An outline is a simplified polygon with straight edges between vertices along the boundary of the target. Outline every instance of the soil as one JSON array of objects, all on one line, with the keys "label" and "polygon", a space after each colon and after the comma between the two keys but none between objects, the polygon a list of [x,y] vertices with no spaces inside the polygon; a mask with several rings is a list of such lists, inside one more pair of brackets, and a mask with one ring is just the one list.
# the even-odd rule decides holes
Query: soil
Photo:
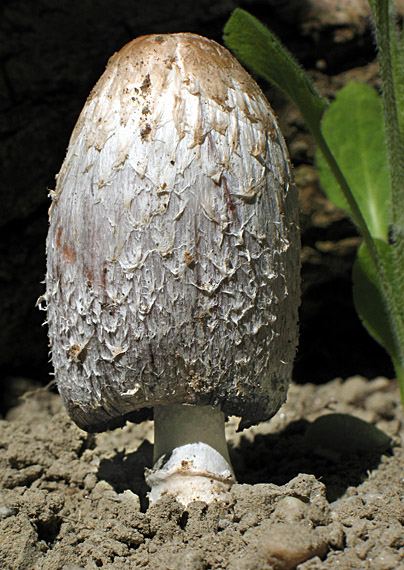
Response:
[{"label": "soil", "polygon": [[[291,386],[287,402],[271,421],[237,434],[237,418],[230,418],[227,427],[231,456],[238,480],[223,501],[209,505],[197,502],[185,507],[167,495],[149,508],[143,472],[152,462],[152,421],[93,436],[81,431],[67,417],[58,395],[46,388],[32,389],[28,381],[16,378],[9,386],[8,401],[11,407],[0,424],[0,569],[5,570],[94,570],[100,568],[115,570],[145,568],[153,570],[214,570],[306,570],[347,569],[404,570],[403,412],[396,383],[383,377],[370,380],[357,376],[344,381],[337,379],[320,386],[309,384]],[[17,400],[18,392],[31,389]]]}]

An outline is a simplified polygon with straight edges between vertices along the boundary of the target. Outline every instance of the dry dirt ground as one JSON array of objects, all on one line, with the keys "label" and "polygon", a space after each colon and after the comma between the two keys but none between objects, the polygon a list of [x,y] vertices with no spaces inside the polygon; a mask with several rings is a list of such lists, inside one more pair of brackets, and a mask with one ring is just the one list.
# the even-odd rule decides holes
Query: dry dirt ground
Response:
[{"label": "dry dirt ground", "polygon": [[[235,419],[230,419],[228,429],[232,460],[240,483],[233,486],[225,501],[209,506],[197,502],[185,508],[168,496],[149,508],[143,474],[152,457],[152,422],[128,426],[122,429],[94,436],[79,430],[68,418],[57,395],[45,389],[29,392],[11,407],[0,425],[0,570],[94,570],[100,568],[115,570],[146,568],[152,570],[283,570],[296,568],[300,570],[347,569],[404,570],[404,484],[403,415],[396,383],[384,378],[369,380],[355,376],[344,382],[337,380],[321,385],[291,386],[287,403],[270,422],[237,434]],[[10,393],[27,386],[21,379],[15,380]]]}]

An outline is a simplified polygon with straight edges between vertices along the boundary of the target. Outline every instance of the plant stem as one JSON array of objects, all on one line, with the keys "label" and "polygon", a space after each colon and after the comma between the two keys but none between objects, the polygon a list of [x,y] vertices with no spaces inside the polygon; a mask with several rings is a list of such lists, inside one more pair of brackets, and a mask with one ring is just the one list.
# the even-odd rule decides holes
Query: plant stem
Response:
[{"label": "plant stem", "polygon": [[396,93],[394,81],[392,45],[396,38],[390,38],[392,15],[389,8],[390,2],[386,0],[371,0],[371,4],[375,21],[377,42],[379,53],[382,87],[384,113],[385,119],[387,144],[391,174],[392,196],[392,215],[396,273],[395,285],[400,291],[404,299],[404,170],[404,147],[401,134],[397,109]]},{"label": "plant stem", "polygon": [[404,368],[403,363],[401,363],[395,359],[393,359],[393,362],[398,382],[400,392],[401,400],[404,406]]},{"label": "plant stem", "polygon": [[201,442],[210,446],[220,453],[230,465],[230,460],[225,435],[225,420],[223,412],[218,408],[210,406],[196,406],[181,404],[154,406],[154,432],[155,436],[154,449],[154,463],[163,455],[169,455],[176,448],[185,444]]},{"label": "plant stem", "polygon": [[[393,50],[397,37],[391,37],[394,23],[392,17],[390,0],[370,0],[372,11],[374,16],[381,74],[383,102],[386,130],[386,136],[391,176],[392,200],[391,208],[392,212],[393,236],[394,273],[391,282],[386,283],[384,276],[389,272],[381,267],[383,289],[391,314],[391,323],[396,335],[399,352],[399,361],[394,358],[394,364],[399,382],[402,400],[404,405],[404,315],[403,311],[404,289],[404,153],[403,137],[400,128],[396,97],[397,91],[395,84],[394,70],[397,78],[401,69],[394,69],[394,55]],[[397,56],[395,65],[400,65]]]}]

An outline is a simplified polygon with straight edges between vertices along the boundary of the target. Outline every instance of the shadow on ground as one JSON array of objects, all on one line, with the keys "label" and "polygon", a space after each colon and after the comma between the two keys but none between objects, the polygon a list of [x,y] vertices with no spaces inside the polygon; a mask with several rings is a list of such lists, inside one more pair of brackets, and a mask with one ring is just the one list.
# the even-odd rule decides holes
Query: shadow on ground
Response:
[{"label": "shadow on ground", "polygon": [[[229,450],[238,482],[247,484],[270,483],[281,486],[287,483],[301,473],[312,474],[326,485],[328,501],[333,501],[342,496],[348,487],[356,486],[368,477],[368,471],[377,467],[380,463],[383,454],[390,450],[348,453],[343,454],[306,443],[305,435],[311,423],[305,420],[292,423],[280,433],[264,435],[258,434],[252,442],[243,436],[238,446]],[[148,489],[144,479],[144,470],[152,465],[153,447],[148,441],[144,441],[135,452],[126,454],[125,451],[117,451],[113,457],[102,460],[97,475],[99,480],[106,480],[118,494],[129,488],[140,497],[142,511],[148,507],[147,495]]]},{"label": "shadow on ground", "polygon": [[327,493],[327,499],[331,502],[342,496],[348,487],[355,486],[368,477],[368,471],[377,467],[380,463],[384,451],[359,452],[343,454],[308,444],[305,440],[305,434],[311,423],[305,420],[300,420],[291,424],[279,434],[257,435],[253,443],[242,436],[238,447],[231,450],[231,457],[237,473],[238,481],[246,484],[269,483],[284,485],[300,473],[312,474],[326,485]]}]

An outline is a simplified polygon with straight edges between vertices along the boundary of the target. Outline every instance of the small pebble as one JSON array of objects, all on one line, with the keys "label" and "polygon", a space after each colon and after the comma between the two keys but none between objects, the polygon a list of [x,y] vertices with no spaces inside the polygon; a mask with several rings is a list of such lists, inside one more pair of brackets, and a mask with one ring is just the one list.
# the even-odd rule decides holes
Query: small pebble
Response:
[{"label": "small pebble", "polygon": [[279,501],[278,505],[275,509],[273,516],[276,521],[288,523],[298,522],[304,518],[304,514],[307,509],[307,505],[301,500],[295,497],[288,496]]},{"label": "small pebble", "polygon": [[5,519],[11,516],[16,515],[18,511],[17,509],[13,507],[9,507],[5,505],[1,505],[0,508],[0,519]]},{"label": "small pebble", "polygon": [[303,524],[297,526],[296,523],[280,523],[278,524],[273,524],[262,537],[260,552],[266,563],[276,570],[292,570],[299,564],[315,556],[324,557],[328,549],[326,540],[322,537],[314,530]]},{"label": "small pebble", "polygon": [[124,492],[117,495],[116,499],[129,506],[135,511],[140,511],[140,499],[138,495],[129,490],[125,490]]},{"label": "small pebble", "polygon": [[100,480],[95,486],[92,491],[92,498],[96,499],[105,498],[111,498],[116,500],[117,496],[116,492],[110,484],[103,480]]},{"label": "small pebble", "polygon": [[377,556],[373,558],[372,563],[373,567],[379,570],[397,570],[400,561],[398,553],[395,552],[388,548],[384,548]]},{"label": "small pebble", "polygon": [[95,473],[90,473],[86,475],[84,479],[84,486],[86,490],[90,491],[95,488],[95,487],[97,484],[97,477]]}]

